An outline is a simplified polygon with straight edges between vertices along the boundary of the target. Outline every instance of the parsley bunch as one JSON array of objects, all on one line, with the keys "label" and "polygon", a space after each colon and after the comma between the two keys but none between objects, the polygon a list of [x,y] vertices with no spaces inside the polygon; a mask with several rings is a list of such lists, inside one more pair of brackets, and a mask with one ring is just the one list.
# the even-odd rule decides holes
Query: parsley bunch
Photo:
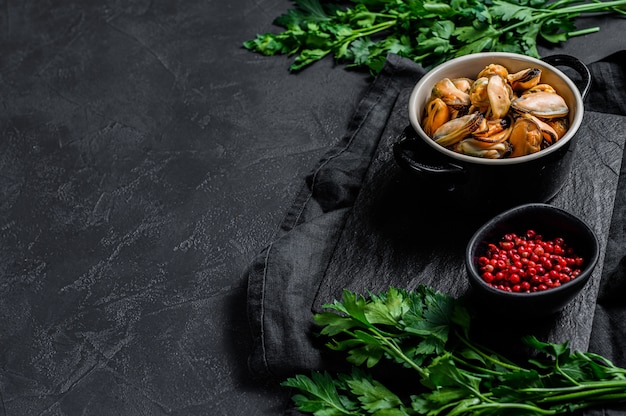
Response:
[{"label": "parsley bunch", "polygon": [[351,67],[367,67],[374,75],[380,71],[389,52],[409,58],[428,69],[451,58],[483,51],[497,51],[512,52],[538,57],[537,42],[541,39],[549,43],[560,43],[572,37],[598,31],[598,27],[576,30],[574,19],[585,13],[612,12],[625,14],[626,0],[584,2],[580,0],[455,0],[448,1],[430,0],[351,0],[345,8],[335,2],[315,0],[295,0],[295,8],[275,19],[274,23],[284,28],[283,32],[261,34],[243,43],[247,49],[267,55],[285,54],[297,55],[289,69],[298,70],[329,55]]},{"label": "parsley bunch", "polygon": [[[556,415],[603,404],[626,400],[626,369],[620,368],[598,354],[570,351],[567,343],[557,344],[542,342],[530,335],[522,340],[537,353],[522,366],[500,354],[484,347],[470,338],[470,314],[458,300],[421,285],[417,290],[411,292],[394,288],[367,299],[345,290],[342,300],[324,306],[330,311],[314,315],[315,322],[321,326],[321,334],[329,338],[327,347],[347,353],[347,360],[354,365],[352,372],[333,376],[326,372],[313,372],[310,376],[300,375],[287,379],[282,385],[300,390],[293,398],[299,410],[319,416],[360,415],[391,416],[424,415]],[[403,382],[411,391],[403,395],[395,392],[373,377],[371,368],[383,361],[406,368],[408,373],[414,374],[413,381]],[[400,368],[391,371],[400,373]]]}]

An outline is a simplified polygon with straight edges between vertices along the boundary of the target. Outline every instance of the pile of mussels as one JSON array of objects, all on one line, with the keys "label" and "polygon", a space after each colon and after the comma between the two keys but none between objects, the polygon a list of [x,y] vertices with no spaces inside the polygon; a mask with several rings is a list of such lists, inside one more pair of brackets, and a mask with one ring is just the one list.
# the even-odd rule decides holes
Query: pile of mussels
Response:
[{"label": "pile of mussels", "polygon": [[512,74],[502,65],[490,64],[480,72],[475,80],[467,78],[444,78],[434,85],[429,101],[425,108],[422,122],[422,126],[426,134],[439,144],[456,152],[473,156],[495,159],[522,156],[537,152],[553,144],[563,136],[568,128],[568,107],[565,101],[550,84],[541,83],[541,70],[536,68],[528,68]]}]

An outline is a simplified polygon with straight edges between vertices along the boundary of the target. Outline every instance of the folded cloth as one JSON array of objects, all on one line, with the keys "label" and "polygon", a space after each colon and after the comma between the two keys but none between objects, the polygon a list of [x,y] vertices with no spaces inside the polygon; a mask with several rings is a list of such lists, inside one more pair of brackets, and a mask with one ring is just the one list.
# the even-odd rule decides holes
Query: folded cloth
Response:
[{"label": "folded cloth", "polygon": [[359,104],[344,137],[317,165],[306,179],[306,183],[287,212],[274,241],[257,256],[248,269],[248,314],[255,346],[248,362],[252,373],[261,376],[283,376],[299,369],[319,368],[322,363],[319,350],[315,348],[309,336],[312,303],[347,217],[362,184],[363,179],[400,92],[414,85],[424,73],[423,69],[392,56],[380,75],[372,83]]},{"label": "folded cloth", "polygon": [[[393,159],[391,147],[408,124],[407,105],[410,90],[426,71],[409,60],[390,54],[384,68],[365,94],[342,141],[328,152],[309,175],[274,239],[254,260],[246,272],[248,279],[248,314],[255,347],[249,358],[250,371],[256,376],[281,378],[299,372],[325,368],[328,363],[313,334],[312,314],[339,297],[344,288],[363,293],[380,291],[392,286],[410,289],[424,283],[455,296],[462,296],[467,290],[463,265],[463,251],[473,218],[459,205],[443,206],[427,186],[405,176]],[[579,130],[573,170],[565,186],[550,203],[582,216],[598,234],[603,254],[591,280],[581,295],[561,313],[531,327],[541,337],[560,342],[569,340],[575,349],[601,348],[615,357],[626,339],[623,323],[626,301],[611,296],[611,288],[624,284],[625,233],[626,201],[623,195],[626,182],[620,175],[626,128],[625,54],[621,53],[589,66],[595,81],[587,101],[583,125]],[[523,182],[524,178],[515,178],[511,186],[532,186]],[[601,314],[594,320],[599,290]],[[621,322],[613,322],[614,313],[621,317]],[[619,205],[613,209],[617,189]],[[611,331],[616,328],[622,332],[617,335]],[[615,347],[607,350],[605,342]]]},{"label": "folded cloth", "polygon": [[[589,345],[589,351],[599,354],[610,359],[618,366],[626,369],[626,200],[626,158],[623,157],[607,244],[602,278],[600,283]],[[588,97],[587,106],[602,109],[608,113],[626,115],[626,50],[611,56],[604,60],[593,65],[595,82],[592,92]],[[585,416],[614,416],[626,414],[626,405],[616,405],[609,409],[592,409],[585,411]],[[626,130],[623,126],[617,133],[626,137]]]}]

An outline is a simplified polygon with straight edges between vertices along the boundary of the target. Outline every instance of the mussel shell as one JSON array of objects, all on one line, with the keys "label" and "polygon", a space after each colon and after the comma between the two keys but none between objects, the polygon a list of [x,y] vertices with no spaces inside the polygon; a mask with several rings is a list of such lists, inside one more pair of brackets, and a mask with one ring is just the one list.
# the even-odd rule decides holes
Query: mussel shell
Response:
[{"label": "mussel shell", "polygon": [[529,69],[522,70],[508,76],[508,80],[511,86],[514,91],[521,91],[529,89],[534,87],[540,83],[541,77],[541,70],[538,68],[527,68]]}]

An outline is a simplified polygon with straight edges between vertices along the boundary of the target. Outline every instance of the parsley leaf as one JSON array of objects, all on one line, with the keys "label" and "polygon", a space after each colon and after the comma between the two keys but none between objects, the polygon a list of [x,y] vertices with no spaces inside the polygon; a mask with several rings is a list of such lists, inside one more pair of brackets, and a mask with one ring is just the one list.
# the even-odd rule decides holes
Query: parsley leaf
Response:
[{"label": "parsley leaf", "polygon": [[355,411],[356,407],[355,402],[350,400],[347,396],[339,394],[342,386],[339,382],[334,380],[329,373],[313,372],[310,377],[303,375],[297,375],[284,381],[281,385],[287,387],[295,388],[300,390],[306,392],[306,395],[300,394],[294,395],[292,399],[301,411],[313,413],[317,416],[358,415]]},{"label": "parsley leaf", "polygon": [[[314,316],[315,322],[321,327],[319,335],[329,338],[326,346],[337,352],[345,352],[347,361],[353,365],[352,372],[334,375],[313,371],[310,376],[296,375],[281,384],[299,391],[293,395],[293,402],[300,411],[320,416],[354,415],[405,416],[416,414],[435,415],[560,414],[604,403],[626,401],[626,369],[620,368],[599,355],[571,350],[567,342],[558,344],[541,341],[532,335],[520,340],[536,352],[524,366],[514,363],[501,353],[487,349],[471,338],[471,316],[461,301],[421,285],[414,292],[392,287],[381,293],[364,296],[345,290],[341,301],[325,305],[327,310]],[[390,370],[399,375],[397,384],[381,383],[369,370],[383,362],[401,367]],[[403,394],[395,393],[393,388],[400,388]]]},{"label": "parsley leaf", "polygon": [[625,15],[626,0],[584,2],[580,0],[559,0],[551,2],[544,0],[453,0],[449,1],[425,0],[350,0],[341,4],[323,0],[294,0],[294,7],[274,20],[276,25],[284,29],[278,33],[264,33],[242,43],[245,48],[266,55],[286,54],[295,56],[289,70],[297,71],[329,55],[351,68],[367,68],[373,74],[380,72],[388,53],[396,53],[411,59],[428,69],[450,58],[483,51],[508,51],[538,57],[537,42],[560,43],[572,37],[599,31],[599,27],[576,30],[575,20],[584,14],[601,12]]}]

